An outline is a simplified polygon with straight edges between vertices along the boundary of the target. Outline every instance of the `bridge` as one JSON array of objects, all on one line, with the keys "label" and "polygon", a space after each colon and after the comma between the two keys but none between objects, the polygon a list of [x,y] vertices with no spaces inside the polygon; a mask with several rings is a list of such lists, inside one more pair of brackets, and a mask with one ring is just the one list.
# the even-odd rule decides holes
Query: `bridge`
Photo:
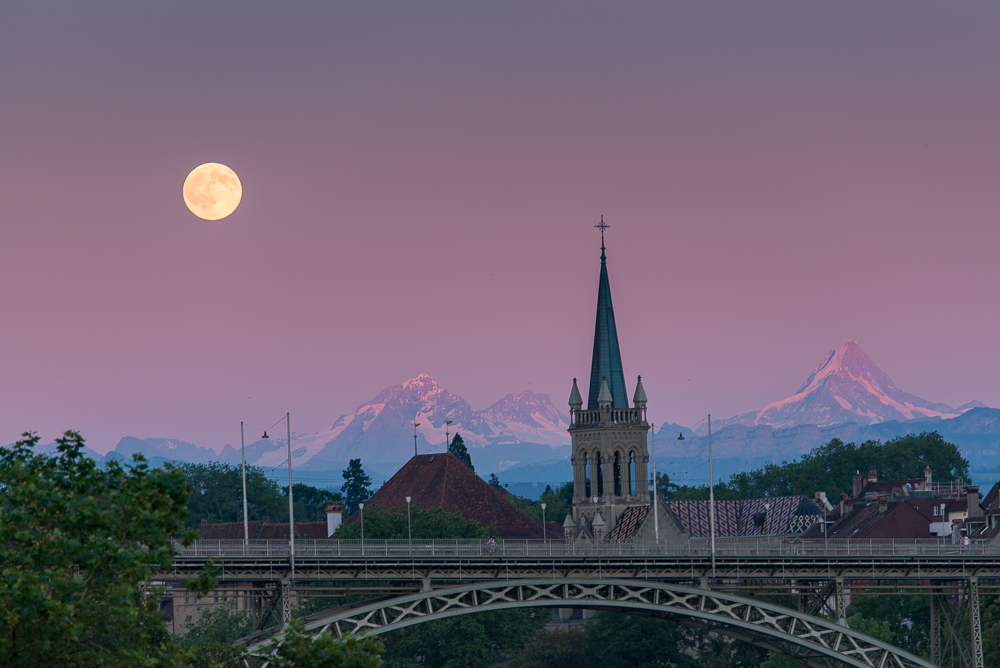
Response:
[{"label": "bridge", "polygon": [[[484,610],[530,607],[612,609],[667,618],[761,646],[811,666],[898,667],[955,665],[983,668],[979,599],[982,593],[1000,593],[1000,547],[978,542],[965,547],[936,540],[790,540],[764,539],[717,539],[714,551],[708,541],[694,540],[680,543],[576,545],[560,541],[504,541],[492,547],[482,541],[296,540],[294,556],[287,541],[201,541],[187,547],[177,546],[173,569],[156,575],[157,581],[182,583],[212,562],[221,586],[248,592],[254,599],[255,632],[245,641],[253,652],[265,652],[281,639],[281,628],[259,629],[270,612],[280,610],[283,621],[291,619],[293,597],[361,593],[373,598],[369,603],[331,610],[305,618],[307,629],[317,633],[382,633],[414,624]],[[930,657],[928,661],[847,628],[845,611],[850,596],[898,593],[931,597]],[[768,603],[760,595],[794,595],[799,604],[795,610]],[[967,615],[970,630],[961,631]]]}]

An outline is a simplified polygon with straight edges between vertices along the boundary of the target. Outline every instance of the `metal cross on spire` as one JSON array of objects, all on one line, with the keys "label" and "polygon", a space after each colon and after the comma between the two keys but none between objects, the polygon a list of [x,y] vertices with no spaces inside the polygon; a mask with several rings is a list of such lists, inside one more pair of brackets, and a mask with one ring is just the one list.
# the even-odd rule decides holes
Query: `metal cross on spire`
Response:
[{"label": "metal cross on spire", "polygon": [[610,225],[604,223],[602,213],[600,223],[593,227],[601,229],[602,245],[602,254],[601,259],[606,260],[605,253],[604,230],[610,228]]}]

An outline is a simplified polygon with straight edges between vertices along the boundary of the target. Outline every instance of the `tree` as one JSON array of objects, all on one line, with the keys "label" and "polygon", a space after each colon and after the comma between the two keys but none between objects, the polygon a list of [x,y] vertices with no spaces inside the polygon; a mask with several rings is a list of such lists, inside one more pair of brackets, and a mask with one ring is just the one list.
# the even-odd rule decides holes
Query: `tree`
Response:
[{"label": "tree", "polygon": [[664,620],[614,612],[598,612],[593,620],[586,625],[587,637],[587,650],[591,665],[606,668],[651,668],[668,665],[673,668],[695,668],[700,664],[691,654],[692,643],[678,625]]},{"label": "tree", "polygon": [[190,649],[196,668],[243,668],[246,657],[245,648],[234,646],[234,641],[249,634],[252,624],[249,613],[235,611],[235,601],[230,605],[204,610],[195,624],[189,615],[182,625],[186,632],[179,640],[180,646]]},{"label": "tree", "polygon": [[292,621],[284,631],[284,639],[271,659],[269,665],[275,668],[378,668],[381,664],[379,656],[383,649],[382,644],[377,636],[358,636],[350,635],[339,639],[330,634],[322,634],[318,636],[308,633],[300,622]]},{"label": "tree", "polygon": [[582,629],[571,629],[567,631],[557,629],[551,632],[541,631],[533,641],[529,643],[519,655],[510,662],[510,668],[582,668],[588,664],[588,658],[586,650],[587,636]]},{"label": "tree", "polygon": [[[144,666],[159,662],[177,666],[189,662],[167,632],[156,610],[155,591],[141,592],[155,570],[169,569],[173,561],[173,538],[189,542],[196,534],[183,528],[190,491],[181,472],[170,466],[151,470],[140,455],[127,467],[112,460],[102,468],[82,453],[84,439],[71,430],[57,440],[57,455],[49,456],[34,453],[39,437],[27,433],[10,448],[0,448],[0,624],[0,664],[7,666]],[[187,583],[189,590],[207,591],[212,582]]]},{"label": "tree", "polygon": [[[400,508],[386,511],[377,505],[366,506],[364,513],[364,527],[365,539],[407,539],[412,526],[412,538],[421,540],[442,539],[482,539],[495,533],[495,527],[483,528],[473,520],[465,520],[459,512],[449,513],[440,508],[421,509],[415,502],[410,509],[409,527],[406,509]],[[361,535],[361,521],[353,521],[340,527],[337,533],[337,538],[346,539],[359,539]]]},{"label": "tree", "polygon": [[493,488],[497,489],[501,489],[502,485],[499,480],[495,473],[491,473],[488,482]]},{"label": "tree", "polygon": [[[294,509],[296,521],[326,521],[326,507],[331,504],[343,504],[343,497],[341,493],[315,487],[301,483],[294,483],[293,488]],[[283,496],[287,499],[288,487],[281,487]],[[287,508],[287,500],[285,504]]]},{"label": "tree", "polygon": [[345,481],[341,488],[348,516],[352,514],[358,509],[358,504],[367,500],[371,496],[372,492],[370,488],[371,480],[362,467],[360,458],[350,460],[348,468],[343,471],[343,477]]},{"label": "tree", "polygon": [[[679,489],[677,484],[671,482],[668,474],[664,472],[657,472],[656,477],[656,490],[658,498],[664,500],[672,500]],[[649,484],[652,488],[652,475]]]},{"label": "tree", "polygon": [[386,668],[488,668],[508,659],[523,648],[543,627],[547,617],[539,609],[519,609],[502,611],[485,611],[419,624],[401,629],[385,636],[386,648],[384,658]]},{"label": "tree", "polygon": [[448,452],[454,455],[465,464],[473,471],[475,470],[471,460],[471,458],[461,436],[457,432],[448,446]]},{"label": "tree", "polygon": [[[179,468],[191,490],[187,503],[187,526],[195,528],[203,521],[212,522],[241,522],[243,518],[242,481],[242,467],[216,462],[207,464],[184,464]],[[267,519],[273,522],[288,522],[287,491],[283,494],[277,483],[266,476],[263,469],[248,465],[246,474],[247,482],[248,516],[251,521]]]}]

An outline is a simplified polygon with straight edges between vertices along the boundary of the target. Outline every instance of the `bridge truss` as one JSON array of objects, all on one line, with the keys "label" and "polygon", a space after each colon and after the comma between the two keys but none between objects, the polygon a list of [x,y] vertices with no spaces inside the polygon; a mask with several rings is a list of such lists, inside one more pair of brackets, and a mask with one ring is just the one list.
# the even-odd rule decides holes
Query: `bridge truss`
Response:
[{"label": "bridge truss", "polygon": [[[1000,590],[1000,553],[906,546],[863,550],[828,550],[793,548],[731,550],[712,561],[705,551],[654,552],[641,547],[602,549],[574,555],[566,544],[497,555],[454,542],[401,550],[381,540],[371,545],[331,545],[291,557],[287,549],[235,547],[205,542],[177,553],[173,569],[155,576],[161,582],[183,582],[211,561],[217,566],[221,587],[236,588],[254,595],[255,634],[246,641],[262,650],[281,629],[260,630],[271,610],[290,620],[295,597],[331,596],[358,592],[381,600],[308,617],[309,629],[344,634],[365,630],[380,633],[416,623],[479,610],[526,606],[625,610],[670,618],[755,644],[813,666],[983,666],[979,595]],[[931,606],[930,662],[847,629],[845,611],[850,597],[881,593],[930,596]],[[799,609],[793,610],[759,600],[764,595],[796,595]]]}]

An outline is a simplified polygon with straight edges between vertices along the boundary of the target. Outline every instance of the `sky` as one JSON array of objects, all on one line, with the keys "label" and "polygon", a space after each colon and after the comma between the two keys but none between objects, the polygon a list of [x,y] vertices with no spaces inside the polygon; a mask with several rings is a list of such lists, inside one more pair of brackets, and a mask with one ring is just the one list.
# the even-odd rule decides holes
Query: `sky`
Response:
[{"label": "sky", "polygon": [[[297,2],[7,2],[0,15],[0,443],[31,429],[48,442],[66,429],[79,430],[102,453],[124,436],[177,438],[214,448],[239,441],[239,421],[268,425],[289,410],[296,433],[322,429],[387,387],[426,372],[480,410],[509,392],[543,391],[564,411],[573,377],[589,378],[599,264],[601,214],[606,222],[609,271],[626,376],[642,374],[652,421],[688,424],[754,409],[793,393],[828,351],[854,338],[904,391],[955,406],[974,399],[1000,407],[1000,310],[996,306],[1000,165],[1000,5],[990,2],[715,2],[301,3]],[[243,202],[232,216],[212,223],[192,216],[180,195],[186,174],[205,161],[230,165],[244,184]]]}]

